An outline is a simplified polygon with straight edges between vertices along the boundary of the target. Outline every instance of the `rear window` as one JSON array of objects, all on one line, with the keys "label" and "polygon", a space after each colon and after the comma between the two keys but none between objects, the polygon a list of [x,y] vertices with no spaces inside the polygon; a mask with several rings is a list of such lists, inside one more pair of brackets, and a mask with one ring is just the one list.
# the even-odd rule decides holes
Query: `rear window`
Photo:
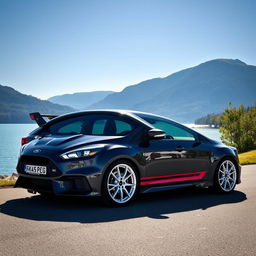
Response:
[{"label": "rear window", "polygon": [[48,133],[54,135],[72,135],[81,134],[87,135],[110,136],[121,136],[126,135],[135,129],[135,123],[128,119],[124,117],[113,116],[109,115],[85,115],[71,118],[55,123],[43,130],[44,133]]}]

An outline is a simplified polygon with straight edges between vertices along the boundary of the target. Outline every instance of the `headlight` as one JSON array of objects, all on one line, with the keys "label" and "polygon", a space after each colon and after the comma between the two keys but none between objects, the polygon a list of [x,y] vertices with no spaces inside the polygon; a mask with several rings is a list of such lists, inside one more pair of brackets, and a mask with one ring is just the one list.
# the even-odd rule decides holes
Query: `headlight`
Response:
[{"label": "headlight", "polygon": [[60,158],[67,159],[82,158],[84,157],[93,156],[98,153],[102,148],[103,150],[104,145],[98,144],[100,145],[96,145],[89,147],[91,146],[76,149],[68,152],[66,152],[60,155],[62,157]]}]

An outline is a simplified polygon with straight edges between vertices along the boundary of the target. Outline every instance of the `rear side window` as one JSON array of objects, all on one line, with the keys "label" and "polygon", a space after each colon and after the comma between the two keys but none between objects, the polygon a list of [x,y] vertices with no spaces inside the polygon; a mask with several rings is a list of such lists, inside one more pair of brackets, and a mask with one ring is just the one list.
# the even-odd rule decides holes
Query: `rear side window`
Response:
[{"label": "rear side window", "polygon": [[44,132],[54,135],[69,135],[82,134],[86,135],[109,136],[121,136],[126,135],[136,128],[136,126],[134,122],[128,118],[111,115],[83,115],[85,116],[80,116],[67,119],[53,124],[43,131]]},{"label": "rear side window", "polygon": [[104,131],[106,124],[107,120],[106,119],[104,120],[96,120],[93,125],[92,130],[92,135],[104,135]]},{"label": "rear side window", "polygon": [[133,130],[133,129],[132,125],[126,122],[118,120],[115,120],[116,132],[119,135],[124,135],[128,133]]},{"label": "rear side window", "polygon": [[61,134],[80,134],[81,132],[82,126],[82,122],[80,121],[76,121],[78,122],[75,122],[65,125],[59,129],[58,128],[58,133]]}]

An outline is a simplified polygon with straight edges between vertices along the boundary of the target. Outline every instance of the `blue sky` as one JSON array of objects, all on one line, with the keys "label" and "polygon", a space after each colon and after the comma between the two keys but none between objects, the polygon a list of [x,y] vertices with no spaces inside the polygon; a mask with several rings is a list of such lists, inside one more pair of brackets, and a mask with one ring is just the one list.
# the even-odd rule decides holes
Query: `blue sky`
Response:
[{"label": "blue sky", "polygon": [[196,65],[211,59],[220,58],[237,58],[251,65],[256,65],[256,1],[242,0],[201,0],[176,1],[168,0],[143,1],[107,0],[103,1],[69,0],[0,0],[0,84],[10,86],[22,92],[44,99],[59,94],[98,90],[111,90],[120,91],[125,87],[155,77],[163,77],[182,69]]}]

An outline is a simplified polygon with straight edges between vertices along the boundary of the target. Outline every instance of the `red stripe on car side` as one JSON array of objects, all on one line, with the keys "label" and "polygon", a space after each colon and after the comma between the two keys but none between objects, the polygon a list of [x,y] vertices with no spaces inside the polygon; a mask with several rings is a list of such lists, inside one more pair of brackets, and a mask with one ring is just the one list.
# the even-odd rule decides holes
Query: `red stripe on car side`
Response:
[{"label": "red stripe on car side", "polygon": [[198,175],[202,172],[191,172],[189,173],[183,173],[179,174],[167,175],[160,176],[146,177],[141,178],[141,180],[155,179],[164,178],[170,177],[181,176],[194,175]]},{"label": "red stripe on car side", "polygon": [[[160,176],[150,177],[141,178],[141,180],[152,179],[150,180],[145,181],[141,181],[140,184],[141,185],[149,185],[165,183],[171,183],[175,182],[188,181],[199,180],[203,178],[205,176],[206,172],[207,171],[203,171],[201,172],[187,173],[171,175]],[[187,177],[183,177],[181,176],[186,176],[188,175],[192,175]],[[156,180],[152,180],[153,179],[157,179]],[[165,178],[163,179],[160,178]],[[177,177],[178,176],[180,177]]]}]

